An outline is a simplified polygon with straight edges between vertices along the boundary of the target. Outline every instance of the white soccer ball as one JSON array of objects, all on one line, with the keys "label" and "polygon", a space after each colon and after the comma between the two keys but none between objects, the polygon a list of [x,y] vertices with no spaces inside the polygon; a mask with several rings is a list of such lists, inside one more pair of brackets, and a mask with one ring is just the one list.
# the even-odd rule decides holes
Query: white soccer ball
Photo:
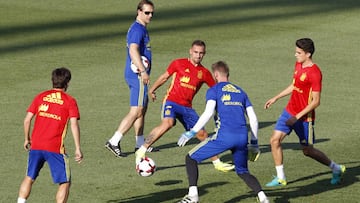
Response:
[{"label": "white soccer ball", "polygon": [[[150,66],[150,62],[145,56],[141,56],[141,60],[144,66],[146,71],[147,71],[147,70]],[[131,62],[131,70],[135,73],[139,73],[139,70],[137,66]]]},{"label": "white soccer ball", "polygon": [[140,161],[136,166],[136,170],[139,175],[145,177],[151,176],[155,172],[156,168],[155,162],[150,158],[149,157],[145,157],[140,160]]}]

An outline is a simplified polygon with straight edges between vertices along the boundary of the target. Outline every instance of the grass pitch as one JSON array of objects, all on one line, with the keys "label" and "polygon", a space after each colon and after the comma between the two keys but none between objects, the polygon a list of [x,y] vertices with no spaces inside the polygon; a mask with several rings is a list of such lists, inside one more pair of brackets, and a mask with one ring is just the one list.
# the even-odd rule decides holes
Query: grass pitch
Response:
[{"label": "grass pitch", "polygon": [[[152,82],[156,79],[173,59],[187,56],[189,46],[194,39],[203,39],[207,44],[207,54],[203,62],[208,67],[217,60],[225,60],[230,66],[231,81],[243,87],[250,96],[260,123],[259,134],[262,154],[258,162],[249,164],[250,169],[263,185],[270,180],[275,172],[268,142],[275,121],[286,103],[285,98],[266,111],[262,108],[265,101],[290,83],[294,61],[294,43],[297,38],[310,37],[315,41],[316,50],[314,59],[323,71],[323,90],[321,107],[317,110],[317,147],[322,150],[332,159],[348,167],[342,186],[330,186],[331,173],[329,169],[303,156],[294,134],[284,141],[285,167],[289,185],[281,188],[264,188],[272,202],[317,202],[358,202],[360,164],[358,152],[359,115],[358,94],[359,63],[360,4],[357,0],[331,1],[243,0],[223,0],[175,1],[159,0],[155,2],[156,13],[149,27],[154,59],[153,63]],[[158,170],[151,178],[138,177],[134,169],[134,135],[131,130],[122,142],[122,148],[130,155],[123,159],[114,158],[104,147],[104,143],[113,133],[120,121],[128,111],[128,90],[123,78],[127,29],[134,19],[137,1],[129,0],[116,1],[112,0],[101,2],[93,0],[38,1],[2,0],[0,4],[0,68],[1,158],[0,175],[1,179],[0,202],[15,202],[20,184],[25,172],[27,155],[23,150],[23,119],[27,107],[36,93],[51,87],[50,73],[55,67],[66,66],[72,70],[73,78],[68,92],[77,98],[81,113],[82,149],[86,158],[81,165],[72,162],[73,181],[69,202],[88,202],[101,203],[174,202],[187,193],[187,182],[184,164],[184,156],[197,142],[192,142],[183,148],[177,148],[176,142],[183,129],[178,124],[155,144],[162,152],[147,154],[157,162]],[[255,202],[255,196],[234,173],[223,173],[215,171],[211,163],[207,161],[200,165],[199,189],[201,202]],[[33,188],[29,202],[53,202],[57,187],[53,185],[46,165]],[[160,122],[160,104],[166,88],[166,84],[158,91],[159,101],[150,104],[146,119],[146,134]],[[200,113],[204,110],[205,86],[194,99],[194,107]],[[68,154],[73,157],[73,147],[71,133],[66,140]],[[228,152],[221,155],[224,161],[232,161]],[[214,127],[209,123],[208,130]]]}]

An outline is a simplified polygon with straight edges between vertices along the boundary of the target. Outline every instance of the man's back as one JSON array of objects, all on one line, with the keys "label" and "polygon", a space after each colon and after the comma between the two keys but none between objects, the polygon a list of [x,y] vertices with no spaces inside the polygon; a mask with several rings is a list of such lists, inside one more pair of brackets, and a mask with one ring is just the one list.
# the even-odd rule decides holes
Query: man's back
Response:
[{"label": "man's back", "polygon": [[239,87],[229,82],[220,82],[208,90],[206,97],[207,100],[216,100],[216,109],[218,116],[219,122],[219,130],[229,132],[229,131],[234,132],[241,131],[246,125],[246,120],[245,115],[247,107],[252,105],[246,93]]},{"label": "man's back", "polygon": [[63,153],[63,141],[65,137],[67,128],[67,123],[69,118],[72,117],[80,118],[76,100],[69,95],[64,92],[59,90],[54,89],[52,90],[48,90],[41,93],[36,96],[27,111],[36,114],[36,118],[32,134],[32,141],[31,148],[35,150],[44,150],[53,152],[58,153]]}]

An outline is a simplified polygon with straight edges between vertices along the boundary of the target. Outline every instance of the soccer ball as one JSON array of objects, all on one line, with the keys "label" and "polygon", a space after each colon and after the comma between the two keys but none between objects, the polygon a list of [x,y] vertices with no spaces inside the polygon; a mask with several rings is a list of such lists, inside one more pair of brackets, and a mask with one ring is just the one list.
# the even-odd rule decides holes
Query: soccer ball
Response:
[{"label": "soccer ball", "polygon": [[140,162],[136,164],[136,170],[139,175],[145,177],[151,176],[155,172],[156,168],[155,162],[150,158],[149,157],[145,157],[141,159]]},{"label": "soccer ball", "polygon": [[[150,62],[149,61],[145,56],[141,56],[141,60],[145,68],[146,71],[150,66]],[[131,62],[131,70],[135,73],[139,73],[139,70],[137,66]]]}]

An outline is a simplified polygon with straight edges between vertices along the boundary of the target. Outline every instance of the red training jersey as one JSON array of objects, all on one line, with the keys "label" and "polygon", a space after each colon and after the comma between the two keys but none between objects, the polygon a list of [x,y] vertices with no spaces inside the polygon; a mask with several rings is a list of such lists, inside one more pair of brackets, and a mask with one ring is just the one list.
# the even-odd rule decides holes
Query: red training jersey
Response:
[{"label": "red training jersey", "polygon": [[[291,115],[295,115],[304,109],[312,100],[312,92],[321,92],[322,84],[322,74],[320,68],[315,64],[309,67],[302,68],[302,63],[295,63],[295,69],[293,79],[293,84],[294,88],[291,95],[290,99],[286,107],[286,109]],[[315,109],[303,117],[302,119],[306,121],[311,121],[315,120]]]},{"label": "red training jersey", "polygon": [[36,96],[27,111],[33,113],[36,117],[31,137],[31,149],[36,150],[43,150],[51,152],[65,154],[64,141],[66,134],[67,129],[67,125],[69,118],[74,118],[80,119],[79,111],[76,100],[69,95],[62,91],[53,89],[53,90],[44,91]]},{"label": "red training jersey", "polygon": [[165,100],[173,102],[188,107],[192,107],[192,101],[195,95],[201,87],[204,82],[210,87],[215,85],[215,81],[212,76],[209,70],[205,68],[201,63],[195,66],[186,58],[185,58],[175,60],[171,63],[167,69],[168,74],[172,76],[172,81],[165,97]]}]

